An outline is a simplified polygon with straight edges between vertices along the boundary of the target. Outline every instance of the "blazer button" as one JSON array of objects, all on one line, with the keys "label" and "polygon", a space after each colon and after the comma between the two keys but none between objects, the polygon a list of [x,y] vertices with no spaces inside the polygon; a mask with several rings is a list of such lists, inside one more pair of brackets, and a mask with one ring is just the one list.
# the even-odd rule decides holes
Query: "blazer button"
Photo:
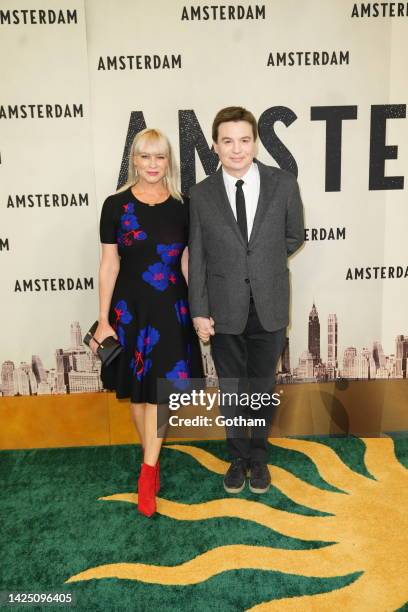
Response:
[{"label": "blazer button", "polygon": [[248,285],[250,283],[250,279],[249,278],[245,278],[245,281]]},{"label": "blazer button", "polygon": [[247,255],[250,255],[251,253],[250,249],[249,248],[246,252]]}]

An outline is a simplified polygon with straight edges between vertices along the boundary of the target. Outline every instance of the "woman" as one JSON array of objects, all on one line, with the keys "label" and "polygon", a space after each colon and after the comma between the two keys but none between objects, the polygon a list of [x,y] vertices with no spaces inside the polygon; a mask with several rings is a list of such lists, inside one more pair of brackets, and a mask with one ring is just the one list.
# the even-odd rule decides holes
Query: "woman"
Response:
[{"label": "woman", "polygon": [[145,129],[136,135],[130,150],[128,181],[120,191],[106,199],[103,206],[100,224],[102,251],[99,278],[100,317],[95,336],[99,342],[109,335],[114,335],[125,349],[108,367],[102,368],[101,377],[105,388],[116,390],[116,398],[130,398],[131,414],[143,447],[144,455],[138,482],[138,511],[150,517],[156,510],[155,494],[159,489],[159,454],[163,438],[157,437],[157,379],[163,379],[174,385],[173,391],[185,389],[186,378],[202,378],[202,365],[200,349],[190,318],[187,299],[188,225],[188,208],[176,186],[176,172],[173,154],[168,140],[159,130]]}]

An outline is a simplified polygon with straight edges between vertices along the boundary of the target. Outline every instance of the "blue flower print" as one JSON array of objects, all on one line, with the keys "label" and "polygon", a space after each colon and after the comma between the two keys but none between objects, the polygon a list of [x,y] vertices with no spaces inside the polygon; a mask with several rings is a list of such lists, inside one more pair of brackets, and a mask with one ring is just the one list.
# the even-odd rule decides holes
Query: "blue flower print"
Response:
[{"label": "blue flower print", "polygon": [[124,214],[121,215],[120,222],[121,226],[118,232],[118,236],[117,240],[119,245],[124,246],[130,246],[137,240],[144,240],[147,238],[147,234],[141,229],[136,217],[133,213],[134,209],[134,203],[130,203],[123,205]]},{"label": "blue flower print", "polygon": [[166,264],[172,265],[176,263],[180,259],[183,249],[183,243],[174,243],[169,245],[161,244],[157,245],[157,252],[161,257],[162,261]]},{"label": "blue flower print", "polygon": [[143,272],[142,276],[143,280],[159,291],[165,291],[170,284],[175,284],[178,279],[178,275],[171,268],[164,264],[159,262],[148,267],[147,271]]},{"label": "blue flower print", "polygon": [[123,206],[125,213],[128,213],[133,214],[134,212],[134,204],[133,202],[129,202]]},{"label": "blue flower print", "polygon": [[189,364],[184,360],[179,360],[175,365],[173,369],[165,375],[167,379],[171,381],[176,388],[180,390],[186,390],[190,385],[190,371]]},{"label": "blue flower print", "polygon": [[137,347],[139,351],[145,355],[150,353],[155,345],[157,344],[160,338],[160,334],[158,330],[150,325],[148,325],[140,331],[137,340]]},{"label": "blue flower print", "polygon": [[125,300],[121,300],[117,302],[114,308],[114,312],[116,317],[113,327],[116,329],[119,323],[127,324],[131,322],[133,318],[131,314],[128,310],[127,304]]},{"label": "blue flower print", "polygon": [[181,325],[185,326],[188,324],[189,320],[189,308],[188,303],[186,300],[180,299],[175,304],[176,315],[178,320]]},{"label": "blue flower print", "polygon": [[139,381],[145,376],[152,366],[152,359],[148,358],[148,359],[145,358],[153,349],[160,339],[160,331],[149,325],[142,329],[139,334],[137,340],[137,350],[135,350],[134,355],[130,363],[130,366],[134,375],[136,375]]}]

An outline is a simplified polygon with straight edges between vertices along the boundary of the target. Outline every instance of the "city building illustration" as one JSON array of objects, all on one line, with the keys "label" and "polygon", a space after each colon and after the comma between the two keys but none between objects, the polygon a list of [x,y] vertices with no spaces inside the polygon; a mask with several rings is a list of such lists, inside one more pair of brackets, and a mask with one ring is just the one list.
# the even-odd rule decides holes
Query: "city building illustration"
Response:
[{"label": "city building illustration", "polygon": [[[295,366],[291,368],[290,345],[287,336],[276,378],[277,383],[323,382],[342,378],[354,380],[393,379],[407,378],[408,348],[408,335],[397,335],[395,339],[395,352],[389,355],[385,354],[380,341],[375,340],[370,348],[350,346],[345,348],[341,360],[339,353],[339,327],[337,315],[333,313],[329,314],[327,320],[327,359],[323,361],[321,353],[321,328],[318,310],[314,301],[308,319],[308,348],[301,353]],[[82,333],[79,321],[70,324],[70,347],[55,349],[55,362],[52,368],[47,369],[39,355],[32,355],[31,361],[16,363],[6,359],[0,366],[0,396],[20,396],[58,394],[68,394],[104,391],[100,380],[101,362],[83,343]],[[217,374],[211,354],[210,344],[201,344],[204,375],[208,387],[215,387],[218,383]]]}]

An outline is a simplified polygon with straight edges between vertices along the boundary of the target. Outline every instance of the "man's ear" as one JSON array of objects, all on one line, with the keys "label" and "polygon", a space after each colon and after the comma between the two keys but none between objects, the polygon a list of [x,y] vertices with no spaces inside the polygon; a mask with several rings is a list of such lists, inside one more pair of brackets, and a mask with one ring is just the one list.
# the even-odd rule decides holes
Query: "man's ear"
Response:
[{"label": "man's ear", "polygon": [[214,151],[218,154],[218,147],[217,143],[213,141],[213,147]]}]

